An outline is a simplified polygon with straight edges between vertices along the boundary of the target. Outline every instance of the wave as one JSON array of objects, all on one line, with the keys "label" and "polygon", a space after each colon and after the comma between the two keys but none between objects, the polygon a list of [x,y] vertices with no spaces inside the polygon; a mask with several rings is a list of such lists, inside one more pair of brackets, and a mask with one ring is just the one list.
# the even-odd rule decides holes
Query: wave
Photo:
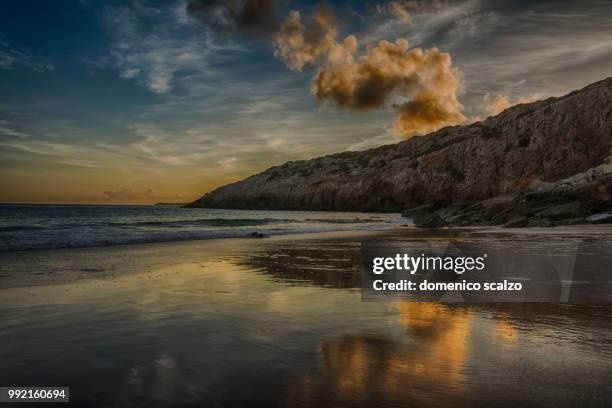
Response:
[{"label": "wave", "polygon": [[155,227],[164,228],[198,226],[221,227],[243,227],[267,225],[277,223],[291,223],[300,222],[297,220],[268,218],[260,219],[256,219],[218,218],[204,218],[200,219],[171,220],[165,221],[161,220],[151,221],[112,222],[84,223],[59,224],[46,226],[21,225],[15,226],[0,226],[0,232],[14,232],[25,231],[46,230],[69,229],[85,227]]},{"label": "wave", "polygon": [[43,230],[48,229],[47,227],[37,226],[31,226],[26,225],[22,226],[0,226],[0,232],[9,232],[26,231]]},{"label": "wave", "polygon": [[[157,209],[144,208],[135,213],[134,209],[113,208],[109,211],[100,211],[91,215],[89,209],[76,213],[72,209],[63,216],[57,214],[57,208],[38,210],[34,217],[21,216],[17,217],[7,217],[4,226],[0,226],[0,252],[8,251],[38,249],[71,248],[120,245],[155,242],[164,242],[229,238],[255,238],[266,236],[334,231],[385,229],[392,228],[393,221],[387,217],[366,216],[321,213],[319,217],[312,213],[308,214],[309,218],[298,212],[295,217],[287,212],[259,217],[252,211],[233,217],[229,214],[202,214],[193,218],[186,217],[185,212],[176,210],[161,212]],[[10,225],[18,219],[29,221],[30,225]]]},{"label": "wave", "polygon": [[276,223],[284,223],[297,222],[297,220],[266,218],[261,219],[239,218],[202,218],[200,219],[172,220],[170,221],[145,221],[123,222],[113,222],[106,224],[110,226],[135,226],[168,227],[200,226],[223,227],[239,227],[264,225]]},{"label": "wave", "polygon": [[209,232],[211,233],[185,234],[158,234],[150,236],[104,236],[98,235],[94,237],[84,236],[74,240],[47,240],[38,242],[34,241],[20,242],[7,242],[6,245],[0,245],[0,252],[48,249],[85,248],[91,247],[114,246],[163,242],[173,242],[227,238],[247,238],[252,236],[246,233],[239,234],[233,233]]},{"label": "wave", "polygon": [[[195,230],[187,231],[176,231],[164,233],[150,233],[130,235],[121,234],[117,236],[117,231],[107,231],[108,235],[98,233],[91,235],[81,235],[75,239],[61,239],[60,236],[66,238],[64,233],[58,231],[53,235],[58,239],[49,239],[49,237],[40,241],[32,240],[21,241],[11,240],[4,242],[0,241],[0,252],[47,249],[80,248],[108,246],[170,242],[191,241],[215,239],[238,238],[258,239],[270,236],[338,231],[354,231],[354,228],[338,226],[334,228],[309,227],[285,229],[280,228],[253,230],[233,230],[199,231]],[[380,225],[374,229],[381,229]]]},{"label": "wave", "polygon": [[370,218],[354,218],[350,219],[342,218],[312,218],[303,220],[307,222],[319,223],[342,224],[348,224],[371,223],[385,223],[389,222],[380,218],[372,217]]}]

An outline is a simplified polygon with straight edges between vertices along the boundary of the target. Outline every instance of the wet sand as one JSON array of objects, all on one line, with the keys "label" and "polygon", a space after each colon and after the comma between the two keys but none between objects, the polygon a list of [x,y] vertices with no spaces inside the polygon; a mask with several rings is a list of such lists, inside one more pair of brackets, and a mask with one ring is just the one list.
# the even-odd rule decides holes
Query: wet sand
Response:
[{"label": "wet sand", "polygon": [[[609,406],[612,399],[612,306],[554,304],[456,305],[402,301],[362,303],[359,285],[359,259],[362,234],[336,233],[259,239],[235,239],[62,250],[25,251],[0,254],[0,385],[70,385],[72,402],[97,406],[159,406],[171,403],[199,406],[452,406]],[[572,229],[545,233],[593,236],[593,231]],[[430,233],[398,230],[395,234],[417,240]],[[594,233],[606,235],[610,231],[599,227]]]}]

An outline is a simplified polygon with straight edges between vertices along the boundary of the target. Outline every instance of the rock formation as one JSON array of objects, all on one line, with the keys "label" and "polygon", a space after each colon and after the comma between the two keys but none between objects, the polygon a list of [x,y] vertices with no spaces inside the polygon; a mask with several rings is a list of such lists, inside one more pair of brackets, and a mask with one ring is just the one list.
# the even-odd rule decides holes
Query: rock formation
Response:
[{"label": "rock formation", "polygon": [[[578,183],[592,194],[591,187],[583,182],[589,178],[589,169],[595,172],[608,156],[612,156],[612,77],[566,95],[512,107],[496,116],[469,125],[444,128],[436,132],[394,144],[359,152],[346,152],[304,161],[289,162],[212,191],[189,205],[195,207],[242,209],[326,210],[345,211],[395,211],[430,204],[435,209],[465,206],[500,196],[524,200],[556,200],[565,202]],[[514,222],[520,226],[520,211],[516,211]]]},{"label": "rock formation", "polygon": [[416,227],[433,228],[448,226],[499,225],[510,228],[533,226],[545,227],[559,225],[591,223],[591,224],[612,223],[612,156],[609,156],[602,165],[592,168],[587,171],[553,183],[535,182],[519,192],[495,197],[473,203],[461,201],[442,208],[428,205],[407,209],[402,212],[403,217],[414,219]]}]

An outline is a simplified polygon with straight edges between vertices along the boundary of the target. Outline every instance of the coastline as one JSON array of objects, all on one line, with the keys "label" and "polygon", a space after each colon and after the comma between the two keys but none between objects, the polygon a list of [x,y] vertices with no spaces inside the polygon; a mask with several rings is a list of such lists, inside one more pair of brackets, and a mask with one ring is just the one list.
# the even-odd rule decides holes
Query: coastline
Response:
[{"label": "coastline", "polygon": [[147,273],[155,269],[157,265],[172,265],[184,262],[206,264],[225,257],[234,257],[282,244],[308,242],[315,246],[331,243],[340,247],[355,248],[364,239],[404,239],[413,240],[473,238],[477,239],[519,237],[553,237],[577,239],[588,239],[612,236],[612,225],[602,224],[523,228],[506,228],[490,226],[449,227],[430,229],[402,225],[384,230],[365,230],[333,231],[276,235],[264,238],[225,238],[186,240],[70,248],[59,248],[7,251],[0,252],[0,290],[8,288],[68,284],[75,281],[113,279],[121,276]]},{"label": "coastline", "polygon": [[59,248],[7,251],[0,252],[0,290],[8,288],[68,284],[75,281],[112,279],[120,276],[146,273],[161,264],[177,264],[182,262],[197,263],[209,263],[228,255],[235,255],[275,243],[310,240],[343,240],[357,242],[361,238],[378,236],[390,231],[331,231],[323,232],[276,235],[264,239],[252,238],[224,238],[189,240],[113,245],[95,246],[75,248]]},{"label": "coastline", "polygon": [[259,238],[281,235],[330,231],[379,230],[392,228],[395,224],[406,223],[398,214],[315,212],[215,210],[211,209],[185,209],[175,206],[0,206],[0,251],[64,248],[95,247],[144,243],[201,240],[224,238]]}]

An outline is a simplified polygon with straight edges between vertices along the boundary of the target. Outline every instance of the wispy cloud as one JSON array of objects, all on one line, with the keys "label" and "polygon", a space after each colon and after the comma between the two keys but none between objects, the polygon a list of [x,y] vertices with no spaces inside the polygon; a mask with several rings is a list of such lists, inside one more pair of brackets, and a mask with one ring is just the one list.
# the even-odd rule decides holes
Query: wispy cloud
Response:
[{"label": "wispy cloud", "polygon": [[13,138],[22,139],[27,139],[32,138],[30,134],[24,131],[17,129],[14,124],[6,120],[0,120],[0,136],[2,136],[13,139]]},{"label": "wispy cloud", "polygon": [[450,40],[455,42],[456,38],[447,34],[452,31],[464,35],[473,35],[479,28],[474,21],[481,18],[479,13],[480,1],[476,0],[467,0],[456,2],[445,2],[441,1],[429,2],[418,2],[414,1],[394,2],[410,15],[410,24],[407,24],[405,18],[397,18],[389,19],[386,13],[377,13],[378,17],[374,19],[372,24],[366,25],[360,38],[364,44],[374,44],[383,39],[406,38],[412,44],[416,46],[437,46],[441,48],[447,48],[444,43]]},{"label": "wispy cloud", "polygon": [[54,68],[54,64],[46,59],[36,56],[22,49],[16,45],[4,39],[0,33],[0,69],[14,69],[23,68],[38,72],[52,71]]},{"label": "wispy cloud", "polygon": [[109,8],[106,13],[106,25],[113,38],[110,51],[110,60],[119,70],[121,78],[138,80],[156,94],[166,94],[176,85],[176,77],[196,72],[201,74],[211,72],[211,62],[216,52],[240,49],[232,44],[218,45],[214,43],[212,33],[206,32],[186,14],[184,2],[178,2],[169,7],[155,7],[138,2],[130,6]]}]

